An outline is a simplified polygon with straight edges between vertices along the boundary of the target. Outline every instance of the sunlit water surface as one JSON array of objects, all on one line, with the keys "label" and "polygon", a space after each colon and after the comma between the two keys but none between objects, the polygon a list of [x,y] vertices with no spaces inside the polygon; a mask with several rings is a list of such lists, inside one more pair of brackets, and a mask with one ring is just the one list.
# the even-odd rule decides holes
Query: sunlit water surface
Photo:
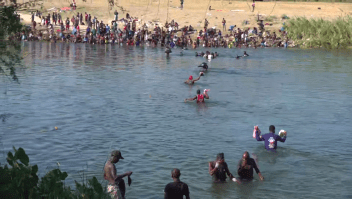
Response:
[{"label": "sunlit water surface", "polygon": [[[191,198],[352,198],[352,148],[350,143],[352,124],[352,64],[351,51],[337,51],[282,49],[214,49],[221,56],[209,62],[210,71],[191,88],[182,82],[190,75],[198,76],[199,70],[196,66],[206,60],[194,56],[195,50],[187,50],[180,56],[180,49],[174,49],[170,58],[166,58],[161,48],[51,43],[23,43],[23,67],[16,69],[21,84],[9,82],[7,78],[1,76],[0,87],[0,108],[1,164],[5,163],[6,154],[14,147],[23,147],[29,155],[31,164],[38,164],[41,177],[59,163],[61,170],[68,172],[67,184],[73,185],[73,179],[83,183],[85,178],[95,176],[106,185],[103,178],[103,166],[111,150],[120,149],[125,159],[116,164],[118,173],[133,171],[131,187],[127,187],[126,198],[162,198],[165,185],[171,181],[171,168],[181,169],[181,180],[189,185]],[[256,174],[253,182],[241,185],[231,182],[215,185],[208,173],[208,162],[214,160],[217,153],[224,152],[230,171],[237,176],[237,163],[244,151],[257,154],[260,169],[266,181],[261,182]],[[253,125],[258,125],[265,134],[272,123],[278,132],[281,128],[288,131],[287,143],[280,143],[276,154],[266,152],[262,143],[252,138]],[[210,89],[210,98],[204,106],[192,102],[184,103],[183,99],[195,96],[196,89]],[[244,50],[251,56],[238,60],[233,57],[242,54]]]}]

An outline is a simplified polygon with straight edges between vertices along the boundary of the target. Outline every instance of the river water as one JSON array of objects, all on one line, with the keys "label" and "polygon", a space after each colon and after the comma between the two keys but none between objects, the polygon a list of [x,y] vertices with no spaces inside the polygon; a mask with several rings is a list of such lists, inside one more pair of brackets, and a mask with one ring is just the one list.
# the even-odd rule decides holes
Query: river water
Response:
[{"label": "river water", "polygon": [[[352,198],[352,172],[352,148],[350,144],[352,111],[352,82],[351,51],[338,51],[283,49],[213,49],[221,55],[209,63],[210,71],[191,87],[183,83],[190,75],[197,76],[200,70],[196,66],[206,60],[194,56],[195,50],[186,50],[183,57],[179,55],[180,49],[174,49],[170,57],[166,59],[163,49],[150,47],[96,46],[82,44],[42,43],[23,43],[23,67],[16,69],[21,84],[12,83],[2,76],[0,83],[0,108],[1,164],[5,163],[6,154],[14,147],[23,147],[29,156],[31,164],[38,164],[40,176],[59,165],[61,170],[68,172],[67,185],[74,181],[83,182],[85,178],[95,176],[103,183],[103,166],[111,150],[120,149],[125,159],[117,163],[117,173],[133,171],[131,187],[127,187],[126,198],[162,198],[165,185],[171,181],[171,170],[178,167],[181,171],[181,180],[189,185],[191,198],[345,198]],[[236,176],[237,163],[245,150],[257,155],[259,168],[266,181],[261,182],[256,174],[254,182],[238,185],[233,182],[214,184],[208,172],[208,162],[215,160],[216,154],[223,152],[231,172]],[[287,142],[278,144],[277,153],[267,153],[262,143],[252,138],[253,126],[258,124],[263,133],[267,133],[270,124],[276,125],[276,132],[284,128],[288,133]],[[194,102],[185,103],[183,99],[195,96],[196,89],[210,89],[210,98],[205,105],[199,105]],[[247,51],[249,57],[237,60],[233,57],[243,54],[243,50]]]}]

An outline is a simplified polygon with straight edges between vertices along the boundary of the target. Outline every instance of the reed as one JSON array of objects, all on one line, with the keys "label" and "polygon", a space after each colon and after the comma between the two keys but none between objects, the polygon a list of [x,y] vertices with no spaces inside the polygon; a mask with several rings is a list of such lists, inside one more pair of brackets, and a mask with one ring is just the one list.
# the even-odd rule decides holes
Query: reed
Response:
[{"label": "reed", "polygon": [[331,21],[322,19],[308,19],[304,17],[299,17],[290,19],[285,23],[284,27],[287,32],[287,36],[297,44],[304,48],[317,48],[324,47],[322,48],[332,49],[345,48],[352,45],[352,19],[351,15],[346,17],[340,17],[336,19]]}]

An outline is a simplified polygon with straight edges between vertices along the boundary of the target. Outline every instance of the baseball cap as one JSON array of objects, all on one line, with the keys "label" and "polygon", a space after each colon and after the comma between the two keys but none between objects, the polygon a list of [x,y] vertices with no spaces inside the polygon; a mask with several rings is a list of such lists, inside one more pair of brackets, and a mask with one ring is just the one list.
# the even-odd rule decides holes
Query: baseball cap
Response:
[{"label": "baseball cap", "polygon": [[117,157],[116,156],[120,158],[120,159],[124,159],[122,156],[120,151],[119,150],[115,150],[111,152],[111,156]]}]

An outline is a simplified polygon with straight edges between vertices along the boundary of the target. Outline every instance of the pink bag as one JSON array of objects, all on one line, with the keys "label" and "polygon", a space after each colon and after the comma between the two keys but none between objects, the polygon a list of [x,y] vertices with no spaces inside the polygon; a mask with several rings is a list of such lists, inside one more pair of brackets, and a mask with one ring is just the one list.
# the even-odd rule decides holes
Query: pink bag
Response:
[{"label": "pink bag", "polygon": [[258,131],[258,137],[261,133],[261,132],[258,126],[254,126],[253,134],[253,138],[256,138],[256,131]]}]

